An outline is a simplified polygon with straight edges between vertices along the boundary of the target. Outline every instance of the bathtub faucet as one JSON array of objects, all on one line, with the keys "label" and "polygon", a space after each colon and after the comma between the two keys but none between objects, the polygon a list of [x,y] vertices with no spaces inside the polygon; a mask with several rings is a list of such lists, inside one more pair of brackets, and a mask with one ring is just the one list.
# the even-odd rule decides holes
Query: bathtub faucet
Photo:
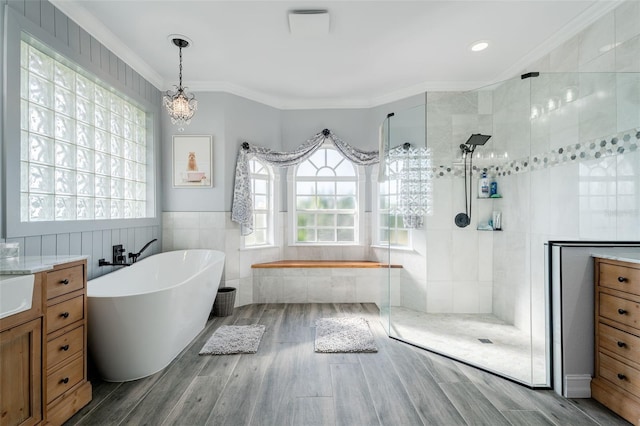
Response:
[{"label": "bathtub faucet", "polygon": [[99,260],[99,266],[130,266],[130,264],[126,263],[126,257],[122,254],[126,251],[121,244],[116,245],[112,246],[112,262],[107,262],[104,258]]},{"label": "bathtub faucet", "polygon": [[154,238],[143,246],[141,250],[137,253],[128,253],[128,257],[131,259],[131,263],[135,263],[140,255],[154,242],[158,239]]}]

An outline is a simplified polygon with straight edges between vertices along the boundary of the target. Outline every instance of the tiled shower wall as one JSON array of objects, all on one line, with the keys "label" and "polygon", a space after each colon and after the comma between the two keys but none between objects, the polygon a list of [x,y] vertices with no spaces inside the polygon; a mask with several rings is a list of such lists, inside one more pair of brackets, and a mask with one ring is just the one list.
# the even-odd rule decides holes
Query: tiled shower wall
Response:
[{"label": "tiled shower wall", "polygon": [[[434,171],[433,192],[434,196],[433,215],[426,218],[426,231],[413,233],[426,245],[425,258],[415,257],[416,262],[425,261],[426,278],[407,288],[403,306],[430,312],[491,312],[525,330],[532,325],[535,335],[543,335],[545,310],[544,275],[544,243],[549,240],[639,240],[640,195],[638,139],[640,115],[640,29],[634,23],[640,19],[640,2],[626,2],[531,66],[527,71],[541,71],[540,77],[522,80],[518,77],[501,84],[468,93],[427,93],[427,146],[431,148]],[[464,193],[459,145],[473,132],[493,135],[488,143],[476,151],[474,166],[488,169],[496,178],[502,199],[490,200],[476,199],[478,173],[474,175],[472,225],[462,230],[453,224],[454,215],[464,210]],[[503,232],[476,231],[474,226],[491,218],[492,209],[503,213]],[[566,103],[566,89],[573,90],[574,101]],[[555,110],[547,109],[550,99],[555,103]],[[416,121],[425,122],[417,113]],[[535,108],[539,116],[531,118]]]},{"label": "tiled shower wall", "polygon": [[[567,89],[576,90],[577,100],[568,103],[561,100],[560,107],[543,113],[515,128],[519,132],[504,140],[511,151],[528,155],[529,167],[499,178],[505,193],[519,195],[502,200],[506,231],[495,235],[494,254],[494,313],[526,329],[531,325],[534,335],[540,335],[544,322],[537,315],[543,313],[544,299],[544,242],[551,240],[575,240],[636,241],[640,239],[640,133],[640,27],[636,24],[640,19],[640,2],[627,1],[529,67],[526,71],[541,71],[541,76],[530,80],[531,94],[529,108],[548,105],[549,100],[557,101]],[[515,98],[495,104],[496,116],[494,123],[513,128],[510,122],[497,119],[500,114],[505,118],[518,102]],[[527,260],[521,268],[513,268],[514,257]],[[530,301],[533,308],[532,317],[523,315]],[[501,126],[495,125],[496,136],[501,134]],[[530,151],[524,144],[530,137]]]}]

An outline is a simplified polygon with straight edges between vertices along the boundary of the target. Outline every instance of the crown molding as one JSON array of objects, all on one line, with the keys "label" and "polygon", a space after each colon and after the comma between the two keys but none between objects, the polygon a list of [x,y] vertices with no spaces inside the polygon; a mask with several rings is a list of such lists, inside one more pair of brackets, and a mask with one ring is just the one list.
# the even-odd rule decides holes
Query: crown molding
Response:
[{"label": "crown molding", "polygon": [[375,107],[397,101],[426,92],[466,91],[475,90],[491,83],[476,81],[433,81],[431,82],[425,82],[397,90],[371,98],[369,107]]},{"label": "crown molding", "polygon": [[598,0],[545,41],[530,51],[519,60],[504,71],[499,75],[496,81],[500,81],[509,79],[519,74],[530,65],[555,49],[575,35],[582,31],[625,1],[626,0],[616,0],[606,1]]},{"label": "crown molding", "polygon": [[98,19],[86,10],[86,9],[78,0],[49,0],[49,2],[91,35],[108,49],[125,62],[129,66],[157,88],[161,88],[163,83],[163,78],[148,64],[135,53],[107,27]]},{"label": "crown molding", "polygon": [[370,105],[369,99],[343,98],[325,98],[327,99],[282,97],[267,94],[263,92],[253,90],[237,84],[226,82],[195,81],[189,84],[189,89],[194,92],[222,92],[231,94],[275,108],[282,110],[299,109],[334,109],[365,108]]},{"label": "crown molding", "polygon": [[231,94],[275,108],[282,110],[323,109],[348,109],[371,108],[401,100],[430,91],[467,91],[477,89],[492,83],[475,81],[451,82],[446,81],[422,83],[391,92],[370,97],[352,98],[286,98],[270,95],[228,82],[195,81],[190,83],[188,87],[191,92],[222,92]]},{"label": "crown molding", "polygon": [[[485,86],[513,78],[529,65],[550,52],[625,1],[626,0],[609,0],[595,3],[544,42],[526,54],[518,61],[491,81],[447,81],[425,82],[381,94],[375,94],[370,97],[336,98],[307,98],[279,97],[229,82],[201,81],[190,82],[189,89],[195,92],[223,92],[238,96],[282,110],[305,109],[337,109],[370,108],[397,101],[429,91],[466,91],[479,89]],[[161,76],[95,17],[77,0],[48,0],[57,8],[73,20],[158,89],[173,87],[173,82],[164,81]]]}]

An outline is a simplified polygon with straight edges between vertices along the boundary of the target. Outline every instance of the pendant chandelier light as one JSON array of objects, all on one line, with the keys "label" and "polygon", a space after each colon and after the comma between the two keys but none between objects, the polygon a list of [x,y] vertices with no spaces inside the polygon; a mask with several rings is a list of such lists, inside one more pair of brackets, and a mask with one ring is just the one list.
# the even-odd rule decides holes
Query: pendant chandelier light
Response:
[{"label": "pendant chandelier light", "polygon": [[182,85],[182,49],[189,46],[189,42],[177,36],[170,39],[179,49],[179,85],[175,87],[176,91],[167,91],[163,98],[163,102],[171,118],[171,123],[180,126],[180,131],[185,130],[181,127],[189,124],[197,108],[197,101],[194,95],[187,93]]}]

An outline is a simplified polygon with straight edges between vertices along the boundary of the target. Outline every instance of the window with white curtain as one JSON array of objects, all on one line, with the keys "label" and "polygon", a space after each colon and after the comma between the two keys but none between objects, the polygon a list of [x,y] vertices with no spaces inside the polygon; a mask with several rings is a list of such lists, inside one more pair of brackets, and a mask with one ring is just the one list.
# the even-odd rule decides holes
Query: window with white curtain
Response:
[{"label": "window with white curtain", "polygon": [[114,90],[77,66],[40,46],[23,40],[21,44],[21,135],[20,222],[92,220],[140,218],[147,217],[147,113],[120,93]]},{"label": "window with white curtain", "polygon": [[355,244],[359,243],[360,202],[359,175],[358,168],[331,146],[325,145],[319,149],[310,157],[294,169],[293,184],[293,202],[294,234],[291,242],[297,244]]},{"label": "window with white curtain", "polygon": [[273,174],[269,166],[255,158],[249,159],[249,166],[251,185],[251,191],[253,210],[253,219],[254,227],[252,233],[244,237],[244,247],[256,247],[273,245],[274,234],[273,230],[274,224],[274,181]]}]

